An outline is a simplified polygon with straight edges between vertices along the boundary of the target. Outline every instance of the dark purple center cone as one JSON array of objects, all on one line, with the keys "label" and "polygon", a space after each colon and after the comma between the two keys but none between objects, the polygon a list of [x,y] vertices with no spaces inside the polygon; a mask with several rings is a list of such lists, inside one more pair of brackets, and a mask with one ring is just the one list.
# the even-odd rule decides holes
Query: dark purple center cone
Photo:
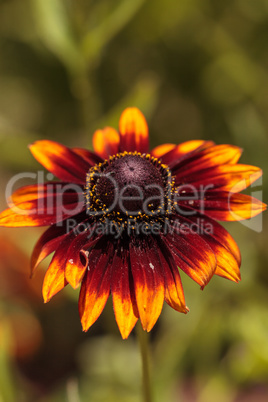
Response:
[{"label": "dark purple center cone", "polygon": [[103,176],[98,178],[95,189],[97,197],[101,202],[111,212],[113,211],[129,215],[147,214],[149,210],[155,212],[162,205],[164,201],[165,181],[159,168],[153,164],[151,160],[146,159],[140,155],[134,155],[128,154],[113,160],[103,171]]}]

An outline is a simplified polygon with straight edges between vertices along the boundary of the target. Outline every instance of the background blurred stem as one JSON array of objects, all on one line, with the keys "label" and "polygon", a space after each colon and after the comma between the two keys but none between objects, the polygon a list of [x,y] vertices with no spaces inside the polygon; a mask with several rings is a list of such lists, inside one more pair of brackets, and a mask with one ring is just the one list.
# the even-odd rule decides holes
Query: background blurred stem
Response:
[{"label": "background blurred stem", "polygon": [[70,77],[70,83],[72,92],[78,102],[78,106],[80,115],[80,119],[83,129],[85,129],[87,133],[91,133],[92,129],[92,122],[97,113],[96,108],[97,101],[93,102],[94,97],[93,93],[94,91],[92,87],[92,80],[90,80],[90,74],[86,67],[78,70],[76,74]]},{"label": "background blurred stem", "polygon": [[97,105],[98,103],[93,86],[92,72],[94,68],[94,62],[86,57],[83,47],[83,40],[87,30],[87,22],[88,13],[85,0],[78,0],[71,3],[72,6],[70,12],[73,29],[80,52],[79,51],[80,58],[74,71],[70,70],[70,85],[73,94],[78,101],[79,110],[82,127],[87,133],[91,133],[92,129],[92,122],[98,115]]},{"label": "background blurred stem", "polygon": [[136,328],[137,335],[139,343],[141,354],[142,364],[142,368],[143,390],[143,398],[144,402],[152,402],[151,384],[150,381],[150,356],[149,345],[149,337],[148,333],[144,331],[140,323],[141,322],[138,322]]}]

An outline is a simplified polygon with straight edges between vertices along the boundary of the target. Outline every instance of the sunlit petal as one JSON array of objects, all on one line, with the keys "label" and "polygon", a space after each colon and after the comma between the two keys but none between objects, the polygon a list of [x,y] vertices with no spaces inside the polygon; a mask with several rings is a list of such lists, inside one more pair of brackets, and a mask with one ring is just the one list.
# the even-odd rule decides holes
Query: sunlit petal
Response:
[{"label": "sunlit petal", "polygon": [[126,151],[131,152],[136,152],[147,153],[149,149],[149,141],[148,128],[147,123],[143,114],[136,107],[125,109],[120,118],[119,124],[120,142],[120,151],[122,152]]},{"label": "sunlit petal", "polygon": [[33,155],[39,163],[40,163],[48,170],[61,180],[75,183],[79,183],[84,184],[86,175],[91,165],[83,158],[75,152],[74,152],[69,148],[54,141],[46,140],[40,140],[42,141],[37,141],[29,146],[30,149]]},{"label": "sunlit petal", "polygon": [[79,301],[79,312],[82,325],[84,331],[87,331],[92,324],[97,320],[105,305],[109,296],[111,287],[111,263],[113,256],[114,249],[112,243],[105,244],[104,240],[101,240],[91,252],[88,258],[89,262],[87,270],[81,286]]},{"label": "sunlit petal", "polygon": [[113,260],[112,269],[112,277],[111,286],[113,300],[113,304],[116,321],[123,339],[127,339],[138,319],[139,315],[135,299],[133,279],[131,271],[131,267],[128,255],[128,250],[122,247],[122,251],[118,246]]},{"label": "sunlit petal", "polygon": [[120,136],[116,130],[110,127],[107,127],[102,130],[98,130],[94,132],[93,139],[93,145],[95,152],[99,155],[104,159],[107,159],[110,155],[114,155],[118,153],[119,151]]},{"label": "sunlit petal", "polygon": [[149,238],[145,243],[144,239],[138,239],[140,240],[130,242],[130,260],[132,273],[134,281],[135,295],[140,319],[144,330],[149,331],[151,330],[158,318],[161,312],[164,300],[165,288],[158,257],[154,249],[149,246]]}]

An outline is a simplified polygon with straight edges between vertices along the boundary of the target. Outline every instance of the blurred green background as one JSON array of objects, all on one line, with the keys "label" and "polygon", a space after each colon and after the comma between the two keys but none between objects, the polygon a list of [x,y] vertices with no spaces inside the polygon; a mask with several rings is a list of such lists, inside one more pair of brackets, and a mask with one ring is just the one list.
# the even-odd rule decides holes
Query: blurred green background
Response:
[{"label": "blurred green background", "polygon": [[[242,162],[267,168],[268,132],[268,0],[165,0],[0,0],[0,208],[5,209],[5,185],[14,174],[24,171],[34,172],[41,167],[30,155],[27,145],[37,139],[49,138],[71,146],[91,147],[91,136],[95,129],[107,125],[117,126],[121,111],[128,106],[138,106],[149,122],[151,146],[166,142],[180,142],[193,139],[211,139],[218,143],[229,143],[241,146],[244,150]],[[82,333],[77,308],[78,291],[66,289],[45,306],[42,301],[41,288],[47,260],[33,279],[29,281],[29,255],[42,229],[0,229],[0,402],[105,402],[137,402],[141,400],[140,358],[134,332],[127,341],[121,341],[110,302],[101,317],[88,333]],[[238,285],[215,276],[202,293],[195,283],[183,275],[186,300],[191,312],[185,317],[166,306],[151,336],[154,395],[157,402],[260,402],[268,400],[268,282],[267,213],[262,220],[257,217],[246,226],[236,222],[225,225],[240,246],[242,254],[242,282]],[[264,199],[268,183],[264,174],[263,185],[250,189]]]}]

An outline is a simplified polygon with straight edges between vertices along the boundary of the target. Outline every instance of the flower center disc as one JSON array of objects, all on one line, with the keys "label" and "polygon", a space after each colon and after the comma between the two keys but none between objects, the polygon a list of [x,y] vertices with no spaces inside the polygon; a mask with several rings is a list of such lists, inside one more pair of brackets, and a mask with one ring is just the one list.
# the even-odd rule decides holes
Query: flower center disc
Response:
[{"label": "flower center disc", "polygon": [[164,190],[164,182],[161,173],[157,167],[153,165],[150,161],[138,155],[127,155],[113,161],[104,171],[105,176],[99,178],[96,187],[96,193],[103,204],[117,212],[129,215],[136,215],[142,213],[146,213],[146,209],[155,210],[159,207],[161,202],[160,198]]},{"label": "flower center disc", "polygon": [[112,214],[115,216],[142,217],[160,214],[164,211],[167,195],[168,179],[172,177],[168,168],[157,159],[147,155],[142,155],[138,153],[123,153],[112,157],[102,164],[92,168],[87,176],[87,209],[90,216],[91,211],[100,212],[106,216]]}]

